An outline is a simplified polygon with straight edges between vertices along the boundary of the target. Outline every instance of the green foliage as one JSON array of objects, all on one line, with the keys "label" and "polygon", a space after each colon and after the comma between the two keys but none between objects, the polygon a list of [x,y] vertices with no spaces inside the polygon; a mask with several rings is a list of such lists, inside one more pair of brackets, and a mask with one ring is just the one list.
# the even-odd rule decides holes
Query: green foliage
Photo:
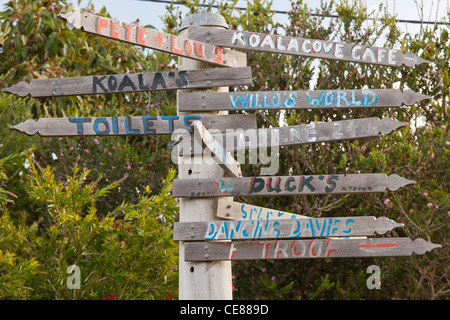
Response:
[{"label": "green foliage", "polygon": [[[242,201],[262,206],[314,217],[357,215],[386,216],[407,226],[386,235],[420,237],[443,245],[442,249],[420,256],[414,255],[410,258],[361,259],[322,259],[315,261],[240,261],[233,264],[236,291],[234,297],[238,299],[260,298],[311,299],[437,299],[448,298],[449,289],[448,272],[448,249],[445,235],[448,227],[449,190],[448,143],[449,49],[448,26],[444,25],[422,30],[416,35],[404,34],[382,4],[377,12],[369,12],[362,1],[321,1],[317,8],[310,7],[302,0],[292,1],[287,15],[288,23],[281,25],[274,20],[269,1],[251,1],[245,11],[235,10],[236,2],[214,1],[232,29],[267,33],[400,49],[413,52],[433,63],[412,68],[394,68],[347,62],[256,52],[247,52],[248,65],[252,67],[253,83],[247,90],[281,90],[387,88],[411,89],[420,93],[430,95],[431,99],[408,107],[334,110],[316,109],[299,112],[291,109],[284,112],[259,111],[258,127],[264,127],[368,117],[392,117],[410,124],[410,128],[403,128],[396,133],[375,138],[320,144],[301,145],[294,148],[281,148],[279,175],[292,175],[334,173],[395,173],[418,182],[415,186],[409,186],[396,191],[377,194],[246,198]],[[382,275],[381,290],[367,290],[365,269],[372,264],[380,265]],[[176,29],[183,16],[169,9],[165,18],[170,31]],[[260,165],[243,165],[244,176],[259,176]],[[200,8],[197,1],[184,1],[185,6],[193,13],[199,10],[214,11],[210,8]],[[270,271],[276,281],[261,276],[260,271],[263,267]],[[338,19],[324,18],[330,14],[338,14]]]},{"label": "green foliage", "polygon": [[[245,11],[236,9],[237,1],[182,1],[188,12],[212,11],[221,13],[233,29],[394,48],[413,52],[433,63],[412,68],[393,68],[276,54],[247,52],[247,62],[252,68],[253,82],[246,90],[282,90],[384,88],[410,89],[431,96],[430,100],[401,108],[331,110],[313,109],[303,112],[288,110],[284,112],[258,111],[258,127],[263,127],[367,117],[392,117],[410,124],[395,133],[378,137],[332,143],[303,145],[280,150],[280,175],[348,173],[395,173],[416,181],[416,185],[376,194],[277,197],[235,199],[262,206],[314,217],[361,215],[385,216],[406,225],[384,236],[420,237],[443,245],[441,249],[422,255],[400,258],[335,259],[233,262],[234,299],[449,299],[448,267],[449,255],[447,236],[449,213],[449,152],[448,119],[450,43],[448,25],[423,28],[417,35],[403,34],[383,5],[378,14],[368,11],[362,1],[322,1],[317,8],[311,8],[302,0],[292,1],[286,23],[276,23],[271,0],[250,1]],[[168,137],[45,138],[9,132],[8,127],[30,118],[61,116],[174,115],[176,92],[155,92],[46,99],[20,98],[0,93],[0,299],[161,299],[177,296],[177,247],[172,241],[171,225],[177,218],[177,204],[170,194],[171,182],[175,173],[167,147]],[[30,79],[165,70],[175,70],[178,57],[159,52],[146,52],[134,46],[70,29],[56,17],[67,10],[69,3],[65,0],[11,0],[0,14],[0,88]],[[173,3],[166,6],[164,32],[176,34],[184,16]],[[366,287],[367,267],[374,264],[381,268],[381,290],[370,290]],[[81,289],[67,289],[67,267],[75,264],[81,268]],[[259,175],[260,165],[242,165],[244,176]],[[330,13],[339,15],[338,19],[324,18]],[[92,5],[84,10],[95,12]],[[99,13],[108,16],[104,7]]]},{"label": "green foliage", "polygon": [[[0,93],[1,130],[0,166],[0,299],[163,299],[177,296],[177,247],[172,241],[172,225],[178,214],[177,202],[171,197],[171,184],[175,174],[166,146],[169,141],[168,137],[54,138],[30,137],[8,130],[9,126],[31,118],[59,116],[125,116],[145,112],[149,115],[174,113],[174,92],[151,94],[125,94],[47,99],[22,98]],[[56,16],[69,10],[68,1],[9,1],[0,15],[1,36],[0,86],[4,87],[25,80],[44,78],[138,72],[171,68],[166,62],[169,55],[147,54],[133,46],[71,30]],[[72,264],[81,268],[81,289],[68,289],[66,283],[68,277],[67,268]],[[108,16],[104,7],[100,13]],[[95,12],[91,6],[85,10]]]},{"label": "green foliage", "polygon": [[[100,189],[95,182],[86,183],[90,170],[81,171],[79,167],[74,167],[72,176],[64,183],[55,178],[54,172],[50,167],[40,168],[30,155],[28,159],[30,166],[27,184],[30,200],[39,219],[28,226],[23,225],[27,217],[26,212],[19,214],[23,224],[17,224],[16,217],[9,213],[3,213],[1,217],[0,234],[0,298],[19,299],[29,298],[36,299],[99,299],[113,296],[119,299],[164,299],[167,294],[173,295],[177,288],[176,263],[177,265],[176,246],[172,240],[171,225],[177,215],[177,206],[170,193],[175,171],[170,170],[160,195],[141,196],[135,204],[126,202],[105,216],[99,215],[95,203],[113,188],[120,186],[120,180]],[[69,290],[66,285],[68,265],[80,265],[82,286],[79,290]]]}]

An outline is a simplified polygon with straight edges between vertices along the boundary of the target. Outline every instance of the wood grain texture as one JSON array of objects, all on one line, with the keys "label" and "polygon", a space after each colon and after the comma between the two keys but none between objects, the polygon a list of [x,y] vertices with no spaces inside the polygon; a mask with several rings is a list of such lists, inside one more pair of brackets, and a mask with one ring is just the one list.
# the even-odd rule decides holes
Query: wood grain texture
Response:
[{"label": "wood grain texture", "polygon": [[61,118],[41,118],[37,120],[29,119],[16,125],[10,127],[11,130],[15,130],[30,135],[38,134],[41,136],[71,136],[132,135],[169,135],[176,131],[183,132],[187,135],[192,131],[191,127],[192,121],[201,121],[206,128],[210,128],[219,131],[225,131],[234,125],[245,127],[251,129],[256,127],[256,115],[228,115],[224,116],[204,115],[186,115],[184,116],[161,116],[125,117],[83,117]]},{"label": "wood grain texture", "polygon": [[244,196],[273,196],[292,195],[315,194],[313,195],[334,194],[365,193],[382,192],[389,190],[393,191],[410,184],[415,184],[415,181],[406,179],[395,174],[388,176],[383,173],[371,173],[367,174],[343,174],[288,176],[258,177],[226,178],[204,179],[174,179],[173,188],[172,196],[177,197],[200,198],[209,197]]},{"label": "wood grain texture", "polygon": [[[229,152],[249,149],[268,148],[323,142],[376,137],[382,134],[389,134],[408,124],[404,122],[399,122],[395,119],[387,118],[380,119],[375,117],[365,118],[318,123],[314,123],[283,127],[252,130],[228,130],[223,134],[214,134],[216,140]],[[187,155],[207,152],[195,146],[189,139],[185,139],[179,146],[179,155]]]},{"label": "wood grain texture", "polygon": [[176,90],[202,88],[209,88],[221,86],[229,86],[248,85],[252,83],[251,67],[242,67],[240,68],[220,68],[200,70],[188,70],[161,72],[155,72],[90,76],[43,79],[36,79],[29,82],[23,81],[6,88],[2,91],[24,97],[28,95],[38,98],[64,96],[122,93],[149,91],[172,90]]},{"label": "wood grain texture", "polygon": [[407,66],[408,67],[413,67],[420,64],[429,63],[429,61],[421,58],[410,52],[404,54],[401,50],[369,46],[353,43],[345,43],[333,42],[316,39],[309,39],[243,31],[229,30],[211,30],[208,28],[198,26],[190,28],[188,38],[230,48],[251,51],[258,51],[301,56],[315,58],[336,60],[395,67]]},{"label": "wood grain texture", "polygon": [[404,105],[409,106],[426,99],[430,96],[420,94],[410,90],[403,91],[396,89],[372,89],[358,90],[354,90],[311,90],[289,91],[240,91],[225,93],[181,93],[179,97],[180,110],[187,111],[232,110],[276,110],[299,109],[330,109],[399,107]]},{"label": "wood grain texture", "polygon": [[236,177],[241,177],[242,175],[240,164],[234,159],[232,155],[223,148],[221,144],[217,142],[211,134],[200,121],[194,121],[192,125],[194,132],[194,139],[197,139],[197,142],[201,144],[204,149],[208,152],[212,154],[212,157],[217,163],[225,172],[225,176]]},{"label": "wood grain texture", "polygon": [[[232,289],[232,270],[230,261],[211,262],[188,262],[184,260],[185,247],[182,240],[179,243],[179,300],[231,300],[233,296]],[[215,212],[216,204],[214,199],[179,199],[179,222],[198,221],[207,221],[215,219]],[[188,162],[184,161],[186,157],[178,157],[177,161],[178,167],[178,177],[181,179],[192,178],[216,178],[223,177],[225,171],[218,165],[214,161],[210,164],[196,164],[195,160],[203,156],[194,156],[189,158],[194,161]],[[178,60],[180,69],[189,70],[203,69],[211,67],[207,62],[182,57]],[[204,92],[227,92],[230,87],[215,87],[217,88],[199,89],[194,89]],[[199,23],[198,15],[194,14],[188,16],[184,19],[182,25],[188,20],[188,25]],[[228,115],[227,111],[216,111],[208,113],[222,117]],[[179,104],[177,98],[177,109],[179,117],[191,114],[179,111]],[[180,31],[180,36],[185,36],[188,31],[189,27]],[[177,91],[178,96],[181,91]],[[244,61],[246,64],[246,57]]]},{"label": "wood grain texture", "polygon": [[183,37],[157,31],[153,29],[145,28],[127,24],[87,12],[74,11],[58,15],[59,18],[66,21],[69,27],[79,29],[85,32],[128,43],[188,58],[211,63],[212,64],[225,67],[242,67],[246,65],[246,55],[240,52],[229,50],[225,50],[219,46],[209,44]]},{"label": "wood grain texture", "polygon": [[384,257],[406,256],[410,256],[414,253],[420,255],[439,247],[440,249],[441,245],[432,243],[420,238],[413,240],[405,237],[403,238],[380,238],[358,239],[337,239],[279,240],[255,241],[211,242],[185,242],[186,250],[185,261],[246,260],[289,259],[328,258]]},{"label": "wood grain texture", "polygon": [[306,218],[306,216],[294,214],[291,213],[264,207],[257,206],[233,201],[227,198],[217,198],[217,204],[216,215],[218,218],[232,220],[260,220],[283,219],[295,219]]},{"label": "wood grain texture", "polygon": [[181,241],[216,240],[275,239],[310,238],[327,237],[343,237],[366,236],[372,236],[376,234],[384,234],[392,229],[405,226],[385,217],[378,218],[371,216],[356,216],[354,217],[312,218],[290,219],[250,220],[201,221],[181,223],[177,221],[174,225],[174,241]]}]

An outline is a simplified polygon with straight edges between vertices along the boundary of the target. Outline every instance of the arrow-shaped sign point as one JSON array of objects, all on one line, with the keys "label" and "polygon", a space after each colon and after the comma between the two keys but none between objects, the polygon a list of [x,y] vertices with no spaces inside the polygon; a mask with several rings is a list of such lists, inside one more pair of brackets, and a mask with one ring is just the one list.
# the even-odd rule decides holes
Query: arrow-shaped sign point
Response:
[{"label": "arrow-shaped sign point", "polygon": [[386,176],[386,182],[385,180],[386,188],[392,191],[394,191],[398,190],[398,189],[410,184],[416,184],[416,181],[412,180],[409,180],[400,176],[396,174],[392,174],[388,176]]},{"label": "arrow-shaped sign point", "polygon": [[3,89],[2,92],[9,93],[17,95],[21,97],[26,97],[29,93],[30,95],[30,88],[31,86],[29,82],[24,81],[20,81],[20,82],[9,87]]},{"label": "arrow-shaped sign point", "polygon": [[66,21],[69,28],[72,29],[76,28],[77,29],[81,29],[82,26],[81,21],[81,17],[82,15],[80,11],[74,11],[64,14],[59,14],[56,16],[62,20]]},{"label": "arrow-shaped sign point", "polygon": [[412,249],[414,253],[421,255],[432,250],[436,248],[440,248],[443,246],[441,245],[432,243],[420,238],[416,239],[412,242]]},{"label": "arrow-shaped sign point", "polygon": [[26,134],[31,136],[32,135],[36,134],[38,131],[38,125],[36,121],[32,119],[28,119],[16,125],[10,126],[9,129],[11,130],[15,130]]}]

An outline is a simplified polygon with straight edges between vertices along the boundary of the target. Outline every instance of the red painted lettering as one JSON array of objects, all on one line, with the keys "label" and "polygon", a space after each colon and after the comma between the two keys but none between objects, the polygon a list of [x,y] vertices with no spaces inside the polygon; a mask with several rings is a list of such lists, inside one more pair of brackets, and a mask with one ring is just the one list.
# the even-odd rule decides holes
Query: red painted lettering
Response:
[{"label": "red painted lettering", "polygon": [[98,17],[97,32],[97,33],[102,34],[104,29],[108,29],[110,25],[110,21],[107,19],[101,18],[103,17]]},{"label": "red painted lettering", "polygon": [[237,250],[232,242],[231,244],[230,242],[230,253],[229,257],[231,261],[233,259],[235,254]]},{"label": "red painted lettering", "polygon": [[298,256],[303,255],[306,249],[306,248],[303,244],[302,242],[299,243],[303,245],[303,252],[297,253],[297,240],[293,240],[291,244],[291,247],[293,255]]},{"label": "red painted lettering", "polygon": [[[332,252],[337,250],[335,249],[328,249],[326,257],[329,257],[331,253]],[[326,245],[327,249],[330,242],[330,240],[328,240]]]},{"label": "red painted lettering", "polygon": [[257,242],[258,245],[262,245],[263,247],[262,258],[267,259],[268,251],[269,246],[273,243],[271,242],[266,242],[266,243],[257,241]]},{"label": "red painted lettering", "polygon": [[172,49],[171,51],[176,54],[180,55],[184,55],[182,54],[184,53],[182,49],[176,48],[176,41],[177,37],[175,36],[173,36],[172,39]]},{"label": "red painted lettering", "polygon": [[288,247],[287,242],[284,248],[280,248],[280,246],[278,242],[279,241],[276,241],[274,247],[275,245],[275,252],[277,260],[279,258],[279,254],[282,253],[283,253],[284,257],[288,257],[288,254],[286,253],[287,245]]},{"label": "red painted lettering", "polygon": [[126,35],[126,40],[130,42],[131,42],[133,32],[136,28],[136,26],[124,24],[123,25],[126,29],[127,30]]},{"label": "red painted lettering", "polygon": [[253,177],[252,176],[249,188],[247,192],[247,194],[257,193],[263,190],[265,183],[263,178]]},{"label": "red painted lettering", "polygon": [[188,40],[185,40],[184,47],[185,51],[187,54],[187,55],[191,56],[193,54],[194,50],[192,43]]},{"label": "red painted lettering", "polygon": [[195,50],[196,55],[199,57],[203,59],[207,59],[206,58],[204,54],[204,44],[198,43],[199,42],[194,42]]},{"label": "red painted lettering", "polygon": [[120,39],[121,24],[122,23],[113,21],[112,24],[112,28],[111,37],[118,39]]},{"label": "red painted lettering", "polygon": [[223,48],[219,47],[217,47],[216,52],[216,56],[213,57],[213,61],[218,64],[223,63],[223,59],[222,55],[223,51]]},{"label": "red painted lettering", "polygon": [[147,41],[145,39],[147,33],[148,35],[148,29],[144,28],[138,28],[138,32],[137,43],[138,44],[146,46],[148,45]]},{"label": "red painted lettering", "polygon": [[311,256],[315,256],[320,255],[320,254],[322,250],[322,242],[319,242],[320,246],[318,250],[319,251],[315,253],[314,251],[315,247],[313,246],[312,245],[314,240],[311,240],[309,244],[309,248],[312,250],[310,252]]},{"label": "red painted lettering", "polygon": [[155,40],[160,48],[161,47],[167,42],[165,38],[162,33],[158,33],[158,36],[154,38],[154,42]]}]

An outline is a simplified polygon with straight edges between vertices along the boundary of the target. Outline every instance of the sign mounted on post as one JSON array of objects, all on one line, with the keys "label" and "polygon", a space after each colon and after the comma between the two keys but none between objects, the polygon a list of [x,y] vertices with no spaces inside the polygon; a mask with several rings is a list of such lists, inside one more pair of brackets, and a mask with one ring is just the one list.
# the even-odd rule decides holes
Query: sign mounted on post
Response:
[{"label": "sign mounted on post", "polygon": [[376,233],[383,234],[395,228],[402,227],[405,225],[383,217],[376,218],[372,216],[358,216],[354,217],[313,218],[291,219],[251,220],[239,220],[188,222],[175,222],[174,227],[174,241],[222,240],[259,239],[281,239],[300,238],[333,237],[372,236]]},{"label": "sign mounted on post", "polygon": [[291,91],[251,91],[220,93],[180,93],[179,97],[180,111],[242,110],[272,110],[295,109],[327,109],[334,108],[338,109],[351,108],[368,108],[391,107],[399,107],[403,105],[412,105],[418,102],[429,98],[429,96],[420,94],[410,90],[402,91],[398,89],[366,89],[362,90],[325,90]]},{"label": "sign mounted on post", "polygon": [[337,60],[378,65],[397,67],[405,66],[410,67],[430,62],[419,57],[412,53],[403,53],[399,50],[395,49],[382,48],[358,44],[354,44],[342,43],[313,39],[275,35],[260,33],[231,30],[213,30],[206,27],[194,26],[189,29],[188,38],[230,48],[253,51],[259,51],[302,56],[316,58]]},{"label": "sign mounted on post", "polygon": [[226,198],[218,198],[217,201],[216,217],[223,219],[238,220],[260,220],[283,219],[295,219],[306,218],[306,216],[299,215],[286,212],[263,207],[256,206],[244,203],[235,202]]},{"label": "sign mounted on post", "polygon": [[30,96],[39,98],[48,97],[118,93],[180,89],[207,88],[221,86],[234,86],[251,84],[252,80],[251,69],[248,67],[240,68],[220,68],[188,71],[190,70],[162,72],[153,72],[129,74],[105,75],[61,78],[41,79],[36,79],[29,82],[23,81],[4,89],[3,92],[15,94],[21,97]]},{"label": "sign mounted on post", "polygon": [[58,17],[66,21],[71,26],[86,32],[152,49],[197,60],[211,63],[217,65],[227,67],[244,67],[241,62],[246,62],[245,54],[231,50],[225,50],[218,46],[169,34],[163,33],[155,30],[127,24],[86,12],[76,11],[58,15]]},{"label": "sign mounted on post", "polygon": [[247,196],[271,196],[292,195],[313,194],[317,195],[322,194],[338,194],[361,193],[383,192],[387,189],[393,191],[410,184],[415,184],[415,181],[406,179],[395,174],[388,176],[383,173],[370,173],[368,174],[341,174],[319,175],[283,176],[261,177],[224,178],[210,179],[175,179],[173,183],[173,190],[172,195],[175,197],[212,197]]},{"label": "sign mounted on post", "polygon": [[213,158],[216,162],[225,172],[225,176],[238,177],[242,176],[240,164],[234,159],[232,155],[223,148],[221,144],[219,144],[207,129],[203,125],[200,121],[194,121],[192,126],[194,130],[194,136],[204,149],[211,154]]},{"label": "sign mounted on post", "polygon": [[185,242],[185,261],[192,261],[240,260],[290,259],[317,258],[337,258],[370,257],[410,256],[414,253],[421,255],[435,248],[440,248],[442,245],[435,244],[419,238],[415,240],[405,237],[398,238],[381,238],[359,239],[336,239],[280,240],[258,241],[206,242]]},{"label": "sign mounted on post", "polygon": [[241,126],[250,129],[256,129],[256,115],[228,115],[224,116],[204,115],[186,115],[184,116],[158,116],[126,117],[82,117],[60,118],[41,118],[37,120],[29,119],[16,125],[10,127],[11,130],[16,130],[29,135],[39,134],[41,136],[92,136],[107,135],[111,136],[124,135],[155,135],[172,134],[175,130],[182,129],[187,129],[186,133],[191,130],[191,124],[195,121],[201,121],[206,128],[213,128],[216,130],[225,131],[232,125]]},{"label": "sign mounted on post", "polygon": [[[374,117],[366,118],[307,124],[292,126],[243,131],[245,130],[236,130],[220,135],[215,135],[217,141],[223,145],[226,141],[225,149],[230,152],[249,149],[278,147],[332,141],[376,137],[380,134],[389,134],[398,129],[407,125],[407,123],[388,118],[381,119]],[[191,141],[187,139],[180,144],[179,151],[181,155],[205,153],[206,151],[191,145]]]}]

